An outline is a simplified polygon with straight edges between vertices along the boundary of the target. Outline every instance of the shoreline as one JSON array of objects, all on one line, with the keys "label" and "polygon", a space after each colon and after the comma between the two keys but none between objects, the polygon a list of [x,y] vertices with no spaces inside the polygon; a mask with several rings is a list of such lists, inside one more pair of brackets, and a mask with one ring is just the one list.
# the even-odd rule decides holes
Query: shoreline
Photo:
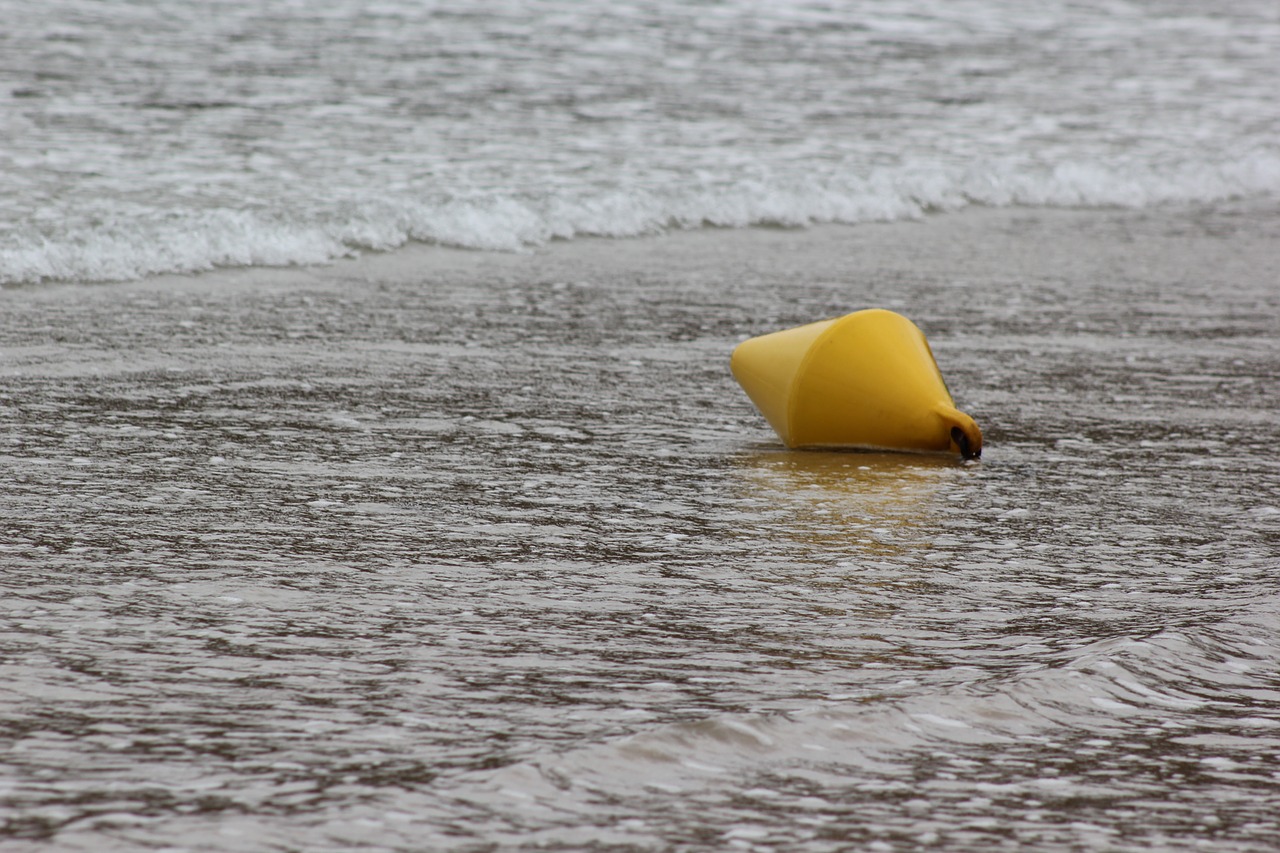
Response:
[{"label": "shoreline", "polygon": [[[744,338],[873,306],[905,313],[926,332],[958,402],[969,396],[971,406],[1018,407],[1007,389],[1018,376],[997,357],[984,369],[962,357],[969,347],[1018,355],[1053,349],[1070,362],[1080,346],[1126,350],[1122,358],[1145,359],[1144,338],[1191,335],[1229,361],[1237,339],[1251,362],[1264,355],[1240,334],[1273,341],[1280,333],[1280,202],[1246,203],[1140,210],[968,209],[915,221],[786,229],[703,229],[621,240],[590,238],[554,243],[526,253],[491,253],[418,244],[321,266],[222,270],[107,284],[65,284],[0,289],[0,372],[11,379],[265,368],[303,375],[353,362],[375,377],[378,350],[396,365],[430,357],[424,347],[519,351],[535,325],[538,341],[572,347],[586,333],[578,358],[612,348],[640,347],[646,357],[668,358],[676,343],[726,377],[728,353]],[[1195,394],[1190,379],[1180,389]]]},{"label": "shoreline", "polygon": [[[720,392],[744,410],[726,365],[733,346],[747,337],[873,306],[903,312],[925,331],[961,410],[1016,412],[1023,406],[1012,388],[1043,381],[1076,386],[1071,368],[1088,349],[1164,371],[1160,359],[1185,371],[1154,386],[1164,413],[1181,392],[1197,407],[1198,372],[1217,377],[1231,360],[1261,363],[1257,391],[1275,384],[1264,376],[1276,359],[1258,342],[1280,338],[1280,203],[1251,203],[1147,210],[969,209],[915,221],[786,229],[702,229],[620,240],[590,238],[554,243],[526,253],[490,253],[420,244],[320,266],[221,270],[108,284],[72,284],[0,290],[0,375],[14,381],[201,372],[223,377],[273,372],[304,377],[354,366],[374,381],[382,359],[390,369],[486,352],[497,359],[564,349],[581,362],[627,353],[646,361],[701,359]],[[1018,359],[1052,357],[1038,372],[1014,369]],[[1118,386],[1127,382],[1123,364],[1108,368]],[[1134,418],[1151,409],[1146,403],[1130,407]],[[1179,341],[1195,341],[1193,359]]]},{"label": "shoreline", "polygon": [[[522,267],[542,268],[580,261],[596,266],[606,259],[628,266],[642,265],[656,249],[692,268],[704,266],[697,255],[708,250],[717,261],[739,249],[761,246],[776,248],[788,241],[811,249],[845,239],[880,262],[905,260],[903,256],[919,243],[940,254],[909,258],[929,270],[990,255],[993,246],[957,250],[956,243],[983,237],[1004,247],[1030,240],[1036,251],[1021,250],[1000,256],[1006,271],[1071,263],[1074,253],[1042,242],[1044,229],[1068,228],[1073,236],[1118,250],[1143,240],[1164,244],[1196,237],[1243,239],[1250,248],[1269,237],[1266,223],[1280,222],[1280,199],[1256,198],[1209,203],[1169,205],[1146,208],[1061,208],[969,206],[959,210],[935,212],[913,219],[856,223],[822,223],[799,227],[759,226],[736,228],[709,226],[628,237],[579,236],[511,252],[450,247],[438,244],[413,242],[385,251],[369,251],[319,264],[215,268],[185,273],[163,273],[130,280],[58,281],[11,284],[0,287],[0,299],[6,294],[36,294],[68,288],[94,289],[236,287],[245,276],[262,280],[253,283],[269,286],[306,286],[332,279],[374,279],[382,275],[396,281],[417,274],[447,274],[470,266],[506,270]],[[1143,259],[1146,264],[1169,256],[1162,250]],[[1117,230],[1109,236],[1098,230],[1110,226]],[[716,241],[734,248],[716,250]]]},{"label": "shoreline", "polygon": [[[1213,409],[1248,433],[1265,429],[1280,377],[1280,239],[1280,202],[1150,210],[971,209],[916,221],[800,229],[704,229],[623,240],[593,238],[562,242],[517,255],[420,245],[313,267],[236,269],[118,283],[0,290],[0,394],[20,408],[25,396],[137,383],[229,389],[279,381],[336,383],[348,394],[351,381],[395,389],[416,375],[442,377],[451,402],[426,407],[432,417],[505,417],[504,400],[579,393],[563,377],[617,369],[666,371],[674,388],[700,399],[759,442],[774,439],[728,374],[729,354],[745,338],[874,306],[908,315],[925,332],[958,407],[978,419],[990,449],[1017,437],[1114,429],[1167,432],[1171,422]],[[634,392],[661,410],[678,405],[659,387]],[[513,359],[529,366],[515,386],[496,372]],[[604,403],[580,399],[586,409],[619,405],[606,387]],[[538,428],[574,427],[553,419]]]}]

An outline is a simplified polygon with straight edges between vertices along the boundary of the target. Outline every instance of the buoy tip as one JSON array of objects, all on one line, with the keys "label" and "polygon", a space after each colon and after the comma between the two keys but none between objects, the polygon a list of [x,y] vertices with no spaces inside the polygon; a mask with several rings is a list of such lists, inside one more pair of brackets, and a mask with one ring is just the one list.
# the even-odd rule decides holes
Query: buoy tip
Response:
[{"label": "buoy tip", "polygon": [[983,446],[983,437],[981,429],[971,416],[949,405],[942,405],[938,412],[949,429],[948,433],[952,447],[964,461],[972,461],[981,458]]},{"label": "buoy tip", "polygon": [[950,433],[951,439],[965,462],[979,459],[982,451],[981,433],[974,424],[976,435],[971,435],[959,426],[952,426]]}]

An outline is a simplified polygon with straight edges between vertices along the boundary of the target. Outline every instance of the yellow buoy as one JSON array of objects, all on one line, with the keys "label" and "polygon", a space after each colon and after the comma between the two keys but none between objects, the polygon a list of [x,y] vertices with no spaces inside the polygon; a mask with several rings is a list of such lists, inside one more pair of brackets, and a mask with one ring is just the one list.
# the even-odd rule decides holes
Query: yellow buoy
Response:
[{"label": "yellow buoy", "polygon": [[870,309],[750,339],[735,348],[730,365],[734,376],[783,441],[790,448],[854,448],[928,452],[959,452],[966,460],[980,456],[983,436],[974,419],[956,408],[923,333],[909,319],[888,310]]}]

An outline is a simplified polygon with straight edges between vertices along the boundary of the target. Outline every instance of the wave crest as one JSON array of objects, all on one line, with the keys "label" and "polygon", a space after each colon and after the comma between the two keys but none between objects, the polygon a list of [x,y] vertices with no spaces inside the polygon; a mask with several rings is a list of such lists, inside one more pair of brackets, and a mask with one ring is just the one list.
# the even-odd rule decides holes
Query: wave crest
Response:
[{"label": "wave crest", "polygon": [[363,251],[387,251],[413,241],[480,250],[514,251],[581,236],[624,238],[699,227],[806,226],[815,224],[905,220],[971,206],[1092,207],[1145,207],[1280,194],[1280,153],[1261,152],[1212,164],[1183,164],[1166,167],[1065,162],[1052,167],[1010,164],[951,167],[916,165],[878,171],[864,177],[845,171],[794,168],[736,180],[725,179],[541,193],[479,193],[426,199],[407,195],[338,201],[327,210],[298,215],[226,209],[120,214],[104,225],[57,230],[51,227],[7,235],[0,244],[0,284],[26,284],[47,281],[120,281],[167,273],[192,273],[220,267],[316,265]]}]

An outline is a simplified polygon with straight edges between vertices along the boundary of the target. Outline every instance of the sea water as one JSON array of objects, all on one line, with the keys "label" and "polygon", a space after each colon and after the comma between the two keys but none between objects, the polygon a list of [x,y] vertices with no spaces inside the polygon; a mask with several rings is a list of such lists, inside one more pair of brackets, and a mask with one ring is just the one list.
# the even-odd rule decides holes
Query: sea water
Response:
[{"label": "sea water", "polygon": [[558,0],[488,0],[484,2],[319,2],[62,0],[2,0],[0,38],[0,282],[111,280],[212,267],[308,263],[420,241],[486,249],[512,249],[578,235],[630,236],[673,228],[891,220],[972,205],[1138,206],[1250,196],[1280,191],[1280,99],[1275,98],[1280,9],[1272,0],[1238,0],[1214,6],[1170,0],[1023,3],[1007,0],[947,2],[562,2]]},{"label": "sea water", "polygon": [[[3,244],[0,316],[0,849],[17,851],[836,850],[1270,850],[1280,846],[1280,438],[1280,292],[1275,285],[1278,8],[1273,4],[732,3],[1,3]],[[985,427],[980,464],[933,457],[785,452],[727,374],[728,353],[743,337],[875,304],[902,311],[925,328],[958,404]],[[696,228],[831,222],[854,228]],[[265,269],[358,254],[316,269]],[[198,277],[141,275],[238,266]]]},{"label": "sea water", "polygon": [[[1280,393],[1280,294],[1264,271],[1280,214],[1227,206],[1190,215],[996,213],[834,229],[692,232],[632,241],[581,241],[530,254],[389,255],[274,277],[260,271],[128,284],[21,288],[0,292],[0,466],[0,848],[22,851],[674,850],[1271,850],[1280,840],[1280,473],[1274,403]],[[785,452],[729,376],[728,353],[741,337],[867,305],[888,305],[923,324],[959,405],[981,421],[988,444],[978,465],[942,457]]]}]

